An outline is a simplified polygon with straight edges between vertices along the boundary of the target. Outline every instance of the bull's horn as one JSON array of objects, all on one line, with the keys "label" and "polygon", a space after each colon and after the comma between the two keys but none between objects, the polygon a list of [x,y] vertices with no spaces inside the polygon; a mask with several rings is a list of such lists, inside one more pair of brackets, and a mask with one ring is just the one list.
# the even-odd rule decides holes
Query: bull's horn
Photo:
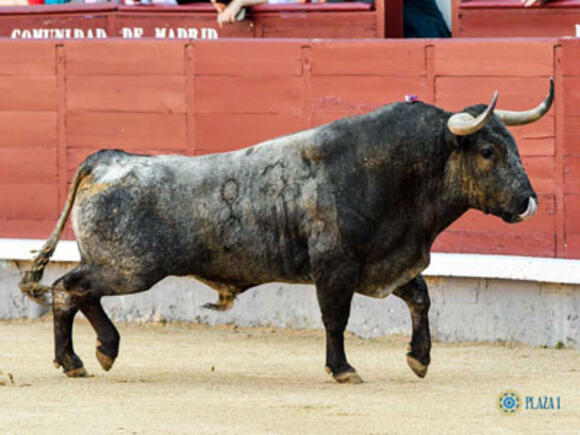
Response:
[{"label": "bull's horn", "polygon": [[536,121],[546,114],[549,110],[552,104],[554,97],[554,82],[552,77],[550,77],[550,90],[543,102],[533,109],[526,111],[521,111],[495,110],[494,114],[501,119],[506,126],[522,125]]},{"label": "bull's horn", "polygon": [[448,121],[448,127],[451,132],[458,136],[462,136],[472,134],[483,128],[493,112],[498,98],[498,91],[495,91],[492,101],[483,113],[482,113],[476,118],[465,112],[458,113],[451,116]]}]

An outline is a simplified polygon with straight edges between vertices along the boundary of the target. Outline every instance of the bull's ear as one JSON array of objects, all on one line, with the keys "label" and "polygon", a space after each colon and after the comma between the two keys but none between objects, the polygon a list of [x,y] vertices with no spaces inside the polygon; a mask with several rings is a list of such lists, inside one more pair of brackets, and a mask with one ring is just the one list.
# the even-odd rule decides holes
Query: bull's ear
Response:
[{"label": "bull's ear", "polygon": [[448,129],[454,134],[458,136],[463,136],[473,134],[483,128],[493,113],[498,97],[498,91],[495,92],[491,102],[485,110],[476,118],[465,112],[458,113],[451,116],[448,121]]}]

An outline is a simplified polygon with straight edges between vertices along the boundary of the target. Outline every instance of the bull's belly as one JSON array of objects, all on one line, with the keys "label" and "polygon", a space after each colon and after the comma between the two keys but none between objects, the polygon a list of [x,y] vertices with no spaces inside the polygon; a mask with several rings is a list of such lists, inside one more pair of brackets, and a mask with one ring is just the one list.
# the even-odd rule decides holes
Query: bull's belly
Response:
[{"label": "bull's belly", "polygon": [[429,251],[425,250],[417,259],[413,260],[409,259],[403,260],[401,259],[388,261],[388,260],[376,264],[366,266],[360,286],[354,292],[376,298],[384,298],[390,295],[393,291],[409,282],[417,276],[429,265],[430,257]]}]

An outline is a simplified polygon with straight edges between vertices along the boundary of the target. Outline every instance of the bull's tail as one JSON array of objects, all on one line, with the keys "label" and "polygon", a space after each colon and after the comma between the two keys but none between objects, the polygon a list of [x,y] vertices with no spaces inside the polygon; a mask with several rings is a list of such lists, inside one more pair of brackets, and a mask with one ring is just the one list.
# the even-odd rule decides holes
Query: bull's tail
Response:
[{"label": "bull's tail", "polygon": [[34,301],[45,306],[49,306],[49,300],[46,294],[51,292],[52,287],[40,284],[45,268],[54,251],[63,231],[75,200],[79,185],[82,180],[89,172],[87,165],[83,163],[78,168],[73,179],[65,204],[55,228],[50,237],[45,243],[32,262],[29,268],[21,273],[21,278],[19,284],[20,290],[26,295]]}]

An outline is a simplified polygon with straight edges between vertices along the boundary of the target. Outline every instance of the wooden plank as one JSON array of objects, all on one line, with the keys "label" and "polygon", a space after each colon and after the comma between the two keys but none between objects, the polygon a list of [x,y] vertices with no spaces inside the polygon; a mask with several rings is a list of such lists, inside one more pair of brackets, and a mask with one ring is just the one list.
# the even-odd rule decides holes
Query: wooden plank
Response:
[{"label": "wooden plank", "polygon": [[0,219],[4,218],[17,219],[38,219],[55,218],[57,215],[58,197],[58,185],[55,183],[10,183],[0,182],[0,209]]},{"label": "wooden plank", "polygon": [[55,147],[46,147],[39,146],[35,147],[0,147],[0,183],[51,183],[55,182],[55,175],[57,172],[57,151]]},{"label": "wooden plank", "polygon": [[196,120],[197,126],[196,145],[197,143],[196,154],[203,154],[229,151],[247,147],[272,138],[302,130],[302,117],[297,115],[255,114],[213,114],[196,114]]},{"label": "wooden plank", "polygon": [[518,146],[521,155],[526,156],[553,156],[555,152],[555,119],[552,111],[551,114],[546,116],[538,121],[533,123],[522,126],[511,126],[507,127],[510,132],[514,137]]},{"label": "wooden plank", "polygon": [[524,8],[512,9],[501,8],[491,9],[470,9],[460,8],[460,19],[458,31],[453,36],[465,38],[481,38],[485,37],[502,38],[508,37],[513,38],[529,38],[575,36],[575,25],[580,23],[580,11],[575,9]]},{"label": "wooden plank", "polygon": [[580,259],[580,233],[567,233],[566,238],[566,254],[567,252],[566,258],[573,259]]},{"label": "wooden plank", "polygon": [[514,135],[521,156],[553,156],[555,152],[555,140],[553,137],[539,138],[520,138]]},{"label": "wooden plank", "polygon": [[0,75],[12,74],[19,75],[54,75],[56,70],[55,63],[55,51],[53,42],[37,42],[11,41],[7,43],[0,44],[0,59],[6,60],[0,63]]},{"label": "wooden plank", "polygon": [[563,137],[565,150],[566,155],[580,155],[580,115],[575,116],[565,116],[563,121],[564,127]]},{"label": "wooden plank", "polygon": [[378,33],[375,12],[368,12],[334,12],[330,14],[323,12],[315,13],[291,12],[273,15],[266,15],[262,18],[263,38],[316,38],[339,39],[377,38]]},{"label": "wooden plank", "polygon": [[313,66],[312,71],[313,75],[384,76],[422,77],[426,75],[425,56],[425,43],[420,41],[401,41],[386,43],[379,41],[327,41],[317,42],[312,45],[313,59]]},{"label": "wooden plank", "polygon": [[215,41],[200,41],[195,43],[195,69],[196,75],[228,76],[298,76],[302,75],[301,52],[302,44],[294,41],[267,41],[255,40],[250,42],[219,40]]},{"label": "wooden plank", "polygon": [[566,214],[565,218],[566,244],[566,253],[568,258],[580,258],[580,195],[576,194],[565,195],[565,206]]},{"label": "wooden plank", "polygon": [[553,50],[554,42],[537,40],[481,40],[475,41],[467,40],[459,41],[454,40],[435,43],[435,73],[439,76],[491,76],[534,77],[542,76],[547,77],[553,74]]},{"label": "wooden plank", "polygon": [[253,113],[299,115],[301,111],[302,78],[298,77],[196,77],[195,82],[196,113]]},{"label": "wooden plank", "polygon": [[135,76],[142,75],[185,75],[185,67],[183,51],[183,42],[153,41],[134,40],[128,41],[102,40],[100,41],[68,41],[65,43],[67,75],[131,75]]},{"label": "wooden plank", "polygon": [[562,79],[563,83],[563,87],[566,92],[564,100],[564,110],[565,116],[580,116],[580,77],[565,77]]},{"label": "wooden plank", "polygon": [[312,81],[312,107],[313,113],[322,112],[328,113],[355,114],[368,112],[391,102],[404,101],[405,94],[413,94],[418,95],[420,99],[427,94],[426,80],[413,77],[380,77],[358,76],[354,77],[346,76],[313,76]]},{"label": "wooden plank", "polygon": [[128,150],[155,149],[183,150],[185,153],[186,145],[186,139],[185,114],[157,113],[122,113],[100,112],[68,112],[66,123],[66,134],[69,148],[106,148],[115,147]]},{"label": "wooden plank", "polygon": [[566,158],[564,162],[564,193],[580,193],[580,157],[571,157]]},{"label": "wooden plank", "polygon": [[[563,76],[580,76],[580,41],[577,39],[567,39],[558,41],[562,46],[562,60],[559,66]],[[580,24],[580,17],[577,23]]]},{"label": "wooden plank", "polygon": [[302,117],[303,119],[302,128],[305,129],[312,127],[312,112],[311,108],[312,94],[312,66],[313,62],[312,55],[312,48],[309,44],[308,46],[303,46],[301,55],[302,59],[302,68],[303,72],[302,77]]},{"label": "wooden plank", "polygon": [[55,76],[48,76],[28,75],[26,76],[4,76],[0,81],[0,111],[55,111],[57,106],[56,80]]},{"label": "wooden plank", "polygon": [[[377,24],[377,38],[382,39],[387,38],[387,15],[386,11],[387,7],[387,0],[375,0],[375,12]],[[401,29],[401,35],[396,35],[396,37],[402,37],[402,27]],[[397,31],[396,27],[393,27],[393,31]]]},{"label": "wooden plank", "polygon": [[67,199],[69,190],[66,181],[66,175],[67,159],[66,150],[67,146],[66,135],[66,101],[67,97],[66,90],[66,60],[64,46],[60,44],[56,46],[56,65],[58,102],[57,121],[57,164],[58,168],[56,172],[58,187],[58,204],[65,204]]},{"label": "wooden plank", "polygon": [[[563,142],[564,136],[564,118],[565,114],[563,98],[555,98],[554,111],[555,116],[555,159],[554,157],[555,169],[557,217],[555,234],[556,240],[556,257],[563,258],[567,256],[567,249],[565,227],[565,210],[564,187],[564,176],[565,146]],[[562,61],[562,46],[556,46],[554,50],[554,55],[555,59],[554,66],[554,76],[555,94],[562,97],[566,94],[563,79],[563,72],[561,67]]]},{"label": "wooden plank", "polygon": [[186,113],[186,85],[184,76],[73,76],[67,77],[67,109],[73,111],[141,112],[172,113]]},{"label": "wooden plank", "polygon": [[555,257],[555,238],[553,234],[529,232],[525,233],[513,232],[500,232],[500,233],[484,231],[485,232],[465,231],[446,231],[438,237],[434,244],[433,249],[434,252],[475,253],[481,254],[504,255],[517,255],[539,257]]},{"label": "wooden plank", "polygon": [[530,181],[534,189],[538,195],[543,194],[552,194],[556,192],[556,183],[554,178],[555,170],[555,163],[553,157],[537,157],[529,156],[522,159],[523,165],[528,175]]},{"label": "wooden plank", "polygon": [[37,146],[56,147],[57,135],[56,127],[57,121],[56,112],[43,112],[28,111],[24,112],[0,112],[0,147],[8,146],[31,147]]},{"label": "wooden plank", "polygon": [[566,214],[565,218],[566,226],[566,233],[567,235],[571,233],[580,234],[580,195],[576,194],[569,194],[565,196],[565,206]]},{"label": "wooden plank", "polygon": [[[45,240],[49,237],[56,224],[56,218],[46,219],[6,219],[0,218],[0,238],[6,238],[41,239]],[[64,233],[60,240],[71,240],[70,236],[65,238]]]},{"label": "wooden plank", "polygon": [[196,130],[197,128],[195,114],[195,46],[192,44],[187,44],[184,48],[184,53],[186,65],[186,102],[187,106],[185,122],[186,122],[186,153],[189,155],[194,155],[196,148]]},{"label": "wooden plank", "polygon": [[[549,86],[549,80],[545,77],[487,77],[483,76],[475,77],[454,76],[450,77],[436,77],[436,104],[450,111],[460,111],[464,108],[476,104],[489,104],[495,90],[499,91],[497,108],[508,110],[529,110],[542,102],[548,92]],[[549,131],[553,136],[553,122],[545,122],[540,125],[548,126]],[[554,117],[554,108],[545,116]]]}]

